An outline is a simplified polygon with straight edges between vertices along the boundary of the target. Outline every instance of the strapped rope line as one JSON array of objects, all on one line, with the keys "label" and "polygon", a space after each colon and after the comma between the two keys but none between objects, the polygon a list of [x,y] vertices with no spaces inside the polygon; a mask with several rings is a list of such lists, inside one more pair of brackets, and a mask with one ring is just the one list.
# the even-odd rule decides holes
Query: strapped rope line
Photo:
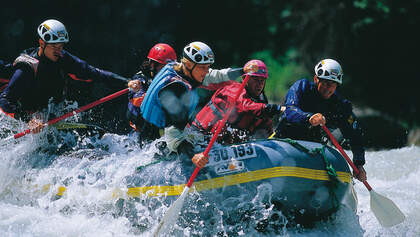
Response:
[{"label": "strapped rope line", "polygon": [[330,181],[327,185],[329,193],[332,198],[332,204],[335,209],[338,209],[340,205],[339,206],[339,201],[336,194],[335,195],[335,191],[338,187],[338,185],[341,181],[338,178],[337,172],[336,171],[332,165],[328,160],[326,156],[325,151],[326,145],[322,145],[322,147],[311,149],[308,148],[304,146],[295,140],[288,138],[284,138],[286,139],[280,139],[280,140],[288,143],[298,149],[311,155],[312,156],[320,155],[323,159],[328,176],[329,177],[331,182]]}]

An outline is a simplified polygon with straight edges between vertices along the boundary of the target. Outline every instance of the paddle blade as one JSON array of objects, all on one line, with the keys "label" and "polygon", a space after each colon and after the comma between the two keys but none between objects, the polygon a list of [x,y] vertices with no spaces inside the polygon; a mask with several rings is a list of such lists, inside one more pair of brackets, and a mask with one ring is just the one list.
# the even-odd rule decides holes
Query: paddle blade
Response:
[{"label": "paddle blade", "polygon": [[393,201],[377,193],[373,190],[370,190],[370,201],[371,209],[379,222],[383,227],[391,227],[398,224],[402,223],[405,219],[405,216],[400,210],[393,202]]},{"label": "paddle blade", "polygon": [[157,228],[153,234],[154,237],[156,237],[166,233],[167,235],[168,233],[167,232],[171,226],[173,226],[178,219],[178,217],[183,206],[185,200],[188,193],[189,187],[185,187],[181,195],[180,196],[172,205],[167,211],[163,217]]}]

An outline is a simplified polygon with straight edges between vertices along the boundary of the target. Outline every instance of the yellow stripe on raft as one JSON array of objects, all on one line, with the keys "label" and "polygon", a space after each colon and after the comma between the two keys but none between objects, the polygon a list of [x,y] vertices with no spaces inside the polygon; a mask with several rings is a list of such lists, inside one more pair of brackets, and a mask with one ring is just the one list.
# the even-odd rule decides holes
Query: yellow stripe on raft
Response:
[{"label": "yellow stripe on raft", "polygon": [[[314,180],[329,181],[329,178],[326,170],[319,170],[297,167],[274,167],[272,168],[263,169],[236,174],[195,182],[193,186],[197,191],[201,191],[231,186],[244,183],[279,177],[294,177]],[[137,187],[128,188],[126,195],[130,197],[140,197],[141,195],[156,196],[166,195],[167,196],[176,196],[181,194],[185,187],[185,183],[180,185],[170,186],[159,186]],[[343,182],[350,183],[351,179],[350,173],[346,172],[337,171],[338,178]],[[113,192],[112,196],[115,198],[123,197],[123,192],[118,189]],[[63,186],[59,186],[56,196],[62,196],[67,188]]]},{"label": "yellow stripe on raft", "polygon": [[[319,170],[297,167],[275,167],[236,174],[195,182],[192,186],[198,191],[200,191],[225,187],[245,183],[279,177],[293,177],[325,181],[329,180],[328,173],[324,170]],[[128,188],[127,192],[127,196],[132,197],[140,197],[141,195],[156,196],[164,195],[169,196],[173,196],[180,195],[184,189],[185,183],[180,185],[170,186],[160,186],[136,187]],[[337,174],[339,179],[343,182],[350,183],[351,178],[350,173],[337,171]]]}]

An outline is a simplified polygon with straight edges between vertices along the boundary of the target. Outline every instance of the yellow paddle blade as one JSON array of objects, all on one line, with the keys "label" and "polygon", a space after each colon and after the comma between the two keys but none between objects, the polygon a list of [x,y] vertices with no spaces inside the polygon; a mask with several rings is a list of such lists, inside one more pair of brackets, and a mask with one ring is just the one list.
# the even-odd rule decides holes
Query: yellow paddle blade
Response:
[{"label": "yellow paddle blade", "polygon": [[60,122],[55,124],[52,126],[59,130],[70,129],[87,128],[89,127],[86,124],[78,123],[62,122]]},{"label": "yellow paddle blade", "polygon": [[379,222],[383,227],[391,227],[398,224],[402,223],[405,219],[405,216],[392,200],[389,199],[377,193],[373,190],[370,190],[370,203],[371,209]]}]

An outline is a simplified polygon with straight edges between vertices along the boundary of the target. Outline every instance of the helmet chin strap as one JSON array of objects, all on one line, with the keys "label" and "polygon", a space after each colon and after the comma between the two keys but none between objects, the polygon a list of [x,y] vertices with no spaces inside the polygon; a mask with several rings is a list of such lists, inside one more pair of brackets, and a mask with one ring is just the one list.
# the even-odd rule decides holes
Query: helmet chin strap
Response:
[{"label": "helmet chin strap", "polygon": [[149,62],[150,74],[152,78],[157,74],[156,65],[154,61],[149,59]]},{"label": "helmet chin strap", "polygon": [[198,63],[194,63],[194,67],[193,65],[192,69],[188,69],[188,68],[185,64],[185,69],[189,72],[192,79],[198,82],[199,81],[195,79],[192,72],[196,66],[197,64]]},{"label": "helmet chin strap", "polygon": [[319,77],[315,75],[316,79],[316,83],[315,84],[317,88],[320,82],[320,78]]},{"label": "helmet chin strap", "polygon": [[44,46],[40,45],[40,49],[42,49],[42,51],[40,57],[45,57],[45,51],[44,53],[46,46],[47,43],[44,41],[42,42],[44,42]]}]

